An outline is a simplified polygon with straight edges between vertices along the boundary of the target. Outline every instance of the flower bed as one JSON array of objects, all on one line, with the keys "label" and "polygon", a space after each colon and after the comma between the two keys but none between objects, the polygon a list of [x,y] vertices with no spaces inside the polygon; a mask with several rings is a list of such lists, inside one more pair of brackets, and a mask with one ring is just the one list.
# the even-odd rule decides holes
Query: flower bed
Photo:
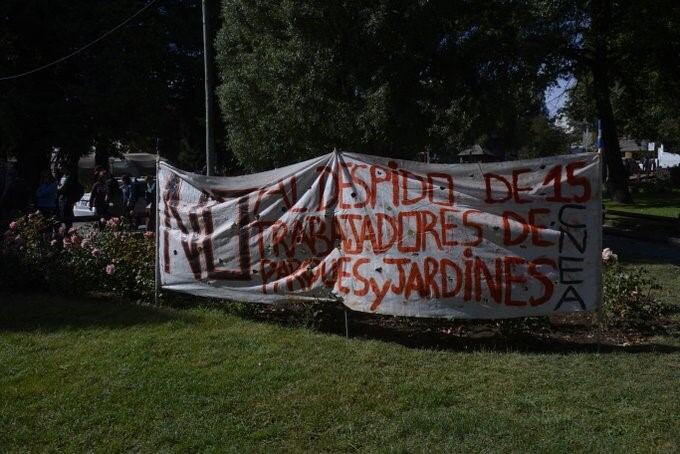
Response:
[{"label": "flower bed", "polygon": [[645,326],[657,319],[662,314],[662,305],[657,301],[654,291],[661,289],[642,267],[625,268],[618,262],[618,256],[608,248],[602,251],[603,271],[603,285],[602,298],[604,321],[609,324],[629,324]]},{"label": "flower bed", "polygon": [[[95,291],[113,292],[117,295],[144,302],[152,301],[154,288],[154,232],[141,233],[128,231],[119,218],[111,218],[100,231],[95,229],[84,235],[75,229],[54,231],[54,222],[36,213],[10,223],[9,230],[4,233],[0,253],[0,289],[17,290],[45,290],[59,294],[79,294]],[[602,251],[603,271],[603,302],[602,319],[608,327],[625,325],[630,326],[652,326],[661,314],[663,309],[654,296],[658,287],[641,267],[623,267],[618,261],[618,256],[608,249]],[[334,309],[316,304],[312,311],[315,319]],[[309,304],[303,304],[286,312],[291,314],[300,308],[308,308]],[[277,310],[271,309],[255,308],[247,306],[255,312]],[[517,321],[506,321],[505,325],[517,325]],[[527,323],[533,327],[533,321]]]},{"label": "flower bed", "polygon": [[10,223],[9,230],[3,234],[0,256],[0,286],[10,290],[44,290],[61,294],[78,294],[93,291],[109,291],[135,300],[148,301],[153,298],[154,282],[154,242],[152,231],[144,234],[128,231],[118,218],[113,218],[107,222],[103,230],[94,229],[83,235],[74,228],[66,231],[63,227],[54,231],[54,221],[36,213]]}]

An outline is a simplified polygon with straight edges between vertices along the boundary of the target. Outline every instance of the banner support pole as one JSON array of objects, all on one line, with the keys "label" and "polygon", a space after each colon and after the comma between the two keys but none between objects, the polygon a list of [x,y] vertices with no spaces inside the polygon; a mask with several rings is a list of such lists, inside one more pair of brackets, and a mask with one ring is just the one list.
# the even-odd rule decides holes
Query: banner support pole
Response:
[{"label": "banner support pole", "polygon": [[602,342],[602,332],[604,328],[603,323],[603,309],[601,303],[596,310],[595,314],[596,318],[597,329],[596,336],[597,353],[599,354],[601,350]]},{"label": "banner support pole", "polygon": [[348,340],[349,336],[349,332],[348,317],[348,312],[347,307],[344,307],[344,314],[345,332],[345,336]]},{"label": "banner support pole", "polygon": [[155,276],[154,283],[154,303],[157,307],[159,304],[160,282],[160,267],[159,244],[160,246],[159,235],[160,230],[159,221],[159,165],[159,155],[157,149],[156,158],[156,173],[155,177],[154,212],[153,214],[155,219],[154,224],[155,249],[154,258],[154,272]]},{"label": "banner support pole", "polygon": [[[602,333],[604,329],[603,296],[603,265],[600,254],[599,261],[599,273],[597,287],[597,305],[596,314],[597,331],[596,335],[597,351],[599,355],[602,344]],[[606,170],[606,166],[603,162],[604,154],[604,148],[599,148],[599,142],[600,138],[598,135],[598,166],[596,178],[597,184],[597,190],[600,194],[599,200],[602,200],[601,193],[603,186],[603,166]],[[598,206],[598,220],[600,223],[599,229],[600,231],[598,249],[600,253],[603,249],[603,229],[604,217],[603,212],[604,208],[602,202]],[[598,130],[601,125],[598,119]]]}]

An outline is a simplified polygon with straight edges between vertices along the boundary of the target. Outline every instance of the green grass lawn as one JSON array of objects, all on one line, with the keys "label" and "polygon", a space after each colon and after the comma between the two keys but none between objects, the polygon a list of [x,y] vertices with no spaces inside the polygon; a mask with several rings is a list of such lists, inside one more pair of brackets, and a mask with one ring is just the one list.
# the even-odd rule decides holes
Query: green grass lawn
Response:
[{"label": "green grass lawn", "polygon": [[609,209],[636,213],[668,217],[676,219],[680,216],[680,190],[676,189],[671,192],[659,193],[639,193],[633,194],[634,204],[623,204],[615,202],[607,198],[604,199],[605,208]]},{"label": "green grass lawn", "polygon": [[[379,340],[355,339],[244,319],[213,308],[174,309],[145,307],[102,298],[69,300],[54,296],[0,295],[0,451],[194,451],[198,450],[265,451],[388,451],[678,452],[680,442],[680,354],[672,339],[657,339],[659,345],[632,349],[612,349],[599,353],[590,349],[569,349],[555,353],[526,350],[461,349],[436,351]],[[668,265],[651,265],[660,280],[675,282],[661,296],[668,302],[677,302],[679,268]]]}]

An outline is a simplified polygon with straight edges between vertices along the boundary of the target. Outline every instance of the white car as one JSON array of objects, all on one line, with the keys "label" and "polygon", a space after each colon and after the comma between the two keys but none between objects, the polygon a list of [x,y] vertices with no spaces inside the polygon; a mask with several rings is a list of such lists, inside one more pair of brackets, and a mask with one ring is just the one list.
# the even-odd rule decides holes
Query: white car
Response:
[{"label": "white car", "polygon": [[89,207],[89,202],[91,193],[85,193],[81,199],[74,205],[74,217],[85,217],[94,216],[95,214],[94,210]]},{"label": "white car", "polygon": [[[85,193],[81,199],[74,205],[74,218],[83,217],[90,217],[95,216],[95,211],[89,207],[89,204],[91,193]],[[138,195],[134,210],[135,216],[139,219],[146,218],[148,215],[146,202],[142,193],[139,197]],[[138,191],[141,191],[141,187],[138,187]]]}]

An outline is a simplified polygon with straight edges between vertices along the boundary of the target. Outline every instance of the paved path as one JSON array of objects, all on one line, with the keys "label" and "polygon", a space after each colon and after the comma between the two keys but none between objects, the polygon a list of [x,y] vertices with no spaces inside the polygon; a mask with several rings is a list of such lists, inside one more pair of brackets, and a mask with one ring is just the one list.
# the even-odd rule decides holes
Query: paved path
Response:
[{"label": "paved path", "polygon": [[650,242],[618,236],[609,235],[605,234],[603,240],[603,247],[610,247],[619,257],[627,262],[650,262],[667,263],[680,265],[680,245],[668,244],[654,242]]}]

